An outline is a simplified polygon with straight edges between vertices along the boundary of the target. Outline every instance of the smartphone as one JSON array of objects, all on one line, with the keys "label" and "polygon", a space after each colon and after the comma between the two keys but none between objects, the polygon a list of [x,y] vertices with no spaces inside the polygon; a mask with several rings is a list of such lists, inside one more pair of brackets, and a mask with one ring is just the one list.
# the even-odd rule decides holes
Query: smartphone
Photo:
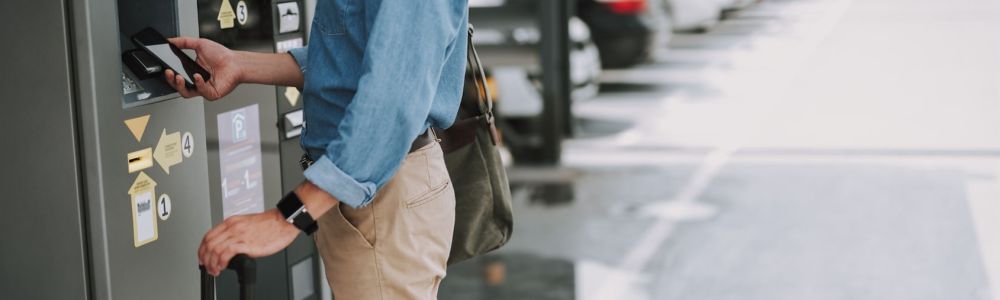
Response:
[{"label": "smartphone", "polygon": [[148,27],[131,36],[132,41],[142,48],[154,57],[167,68],[182,76],[189,87],[194,87],[194,74],[200,74],[205,81],[208,81],[211,77],[209,73],[192,59],[175,46],[169,43],[165,37],[153,28]]}]

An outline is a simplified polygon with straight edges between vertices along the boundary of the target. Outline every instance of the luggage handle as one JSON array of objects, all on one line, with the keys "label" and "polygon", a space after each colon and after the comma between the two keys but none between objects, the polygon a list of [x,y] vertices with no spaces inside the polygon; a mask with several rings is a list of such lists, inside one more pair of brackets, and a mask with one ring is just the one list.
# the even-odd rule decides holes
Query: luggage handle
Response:
[{"label": "luggage handle", "polygon": [[[240,290],[239,294],[241,300],[253,300],[256,281],[256,261],[245,254],[238,254],[231,259],[227,267],[228,270],[232,270],[236,272]],[[201,289],[201,300],[215,300],[215,277],[208,274],[204,266],[200,265]]]}]

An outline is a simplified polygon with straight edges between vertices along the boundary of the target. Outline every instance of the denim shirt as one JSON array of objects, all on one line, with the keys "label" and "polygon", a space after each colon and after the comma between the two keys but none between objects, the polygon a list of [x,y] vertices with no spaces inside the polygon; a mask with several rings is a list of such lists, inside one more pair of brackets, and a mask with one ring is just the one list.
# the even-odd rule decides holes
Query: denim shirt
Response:
[{"label": "denim shirt", "polygon": [[454,122],[462,94],[466,61],[468,9],[466,0],[318,0],[308,47],[289,51],[302,69],[305,78],[303,93],[305,126],[300,142],[306,154],[316,162],[304,172],[305,178],[344,203],[356,208],[367,205],[398,170],[413,141],[430,127],[447,128]]}]

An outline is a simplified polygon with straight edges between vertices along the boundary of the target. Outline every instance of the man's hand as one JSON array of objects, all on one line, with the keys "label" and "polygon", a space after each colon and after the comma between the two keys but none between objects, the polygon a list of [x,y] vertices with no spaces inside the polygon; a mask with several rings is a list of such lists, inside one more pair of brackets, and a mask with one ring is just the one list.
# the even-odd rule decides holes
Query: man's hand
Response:
[{"label": "man's hand", "polygon": [[232,92],[241,81],[243,73],[237,52],[231,50],[211,40],[183,37],[168,39],[172,44],[182,49],[193,49],[197,55],[196,62],[209,72],[211,78],[207,82],[197,73],[193,79],[196,89],[191,89],[186,86],[183,77],[168,69],[165,73],[167,83],[186,98],[201,96],[208,100],[215,100],[223,97]]},{"label": "man's hand", "polygon": [[231,258],[238,254],[242,253],[254,258],[268,256],[278,252],[290,245],[301,231],[286,221],[277,209],[272,208],[262,213],[230,217],[207,233],[204,238],[198,251],[199,263],[204,266],[209,274],[217,276],[226,268]]}]

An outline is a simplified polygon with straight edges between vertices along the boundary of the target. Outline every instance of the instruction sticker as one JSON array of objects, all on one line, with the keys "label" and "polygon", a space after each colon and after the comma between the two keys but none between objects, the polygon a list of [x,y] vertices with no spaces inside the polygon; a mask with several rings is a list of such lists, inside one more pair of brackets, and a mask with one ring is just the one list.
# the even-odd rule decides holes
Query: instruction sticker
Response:
[{"label": "instruction sticker", "polygon": [[140,172],[137,178],[130,188],[129,193],[131,200],[131,205],[133,225],[133,234],[134,246],[137,248],[154,241],[158,238],[157,221],[154,199],[156,182],[143,172]]},{"label": "instruction sticker", "polygon": [[299,6],[297,2],[286,2],[277,4],[279,15],[279,33],[283,34],[298,31],[301,23],[300,18]]},{"label": "instruction sticker", "polygon": [[219,21],[221,29],[233,28],[235,24],[236,15],[229,0],[223,0],[217,16],[217,20]]},{"label": "instruction sticker", "polygon": [[258,105],[256,104],[217,115],[218,128],[221,182],[224,218],[236,215],[264,212],[264,196],[262,182],[263,176],[261,160],[262,155],[261,146],[259,114]]},{"label": "instruction sticker", "polygon": [[160,165],[163,170],[168,174],[170,174],[170,167],[178,164],[182,162],[181,143],[181,137],[179,132],[167,134],[165,129],[164,129],[153,153],[153,157]]},{"label": "instruction sticker", "polygon": [[276,51],[279,53],[283,53],[287,52],[292,49],[301,48],[304,46],[303,40],[300,36],[299,38],[295,38],[287,40],[279,41],[276,44]]},{"label": "instruction sticker", "polygon": [[297,88],[293,87],[287,87],[285,92],[284,95],[291,106],[296,106],[298,102],[300,95],[300,93]]}]

